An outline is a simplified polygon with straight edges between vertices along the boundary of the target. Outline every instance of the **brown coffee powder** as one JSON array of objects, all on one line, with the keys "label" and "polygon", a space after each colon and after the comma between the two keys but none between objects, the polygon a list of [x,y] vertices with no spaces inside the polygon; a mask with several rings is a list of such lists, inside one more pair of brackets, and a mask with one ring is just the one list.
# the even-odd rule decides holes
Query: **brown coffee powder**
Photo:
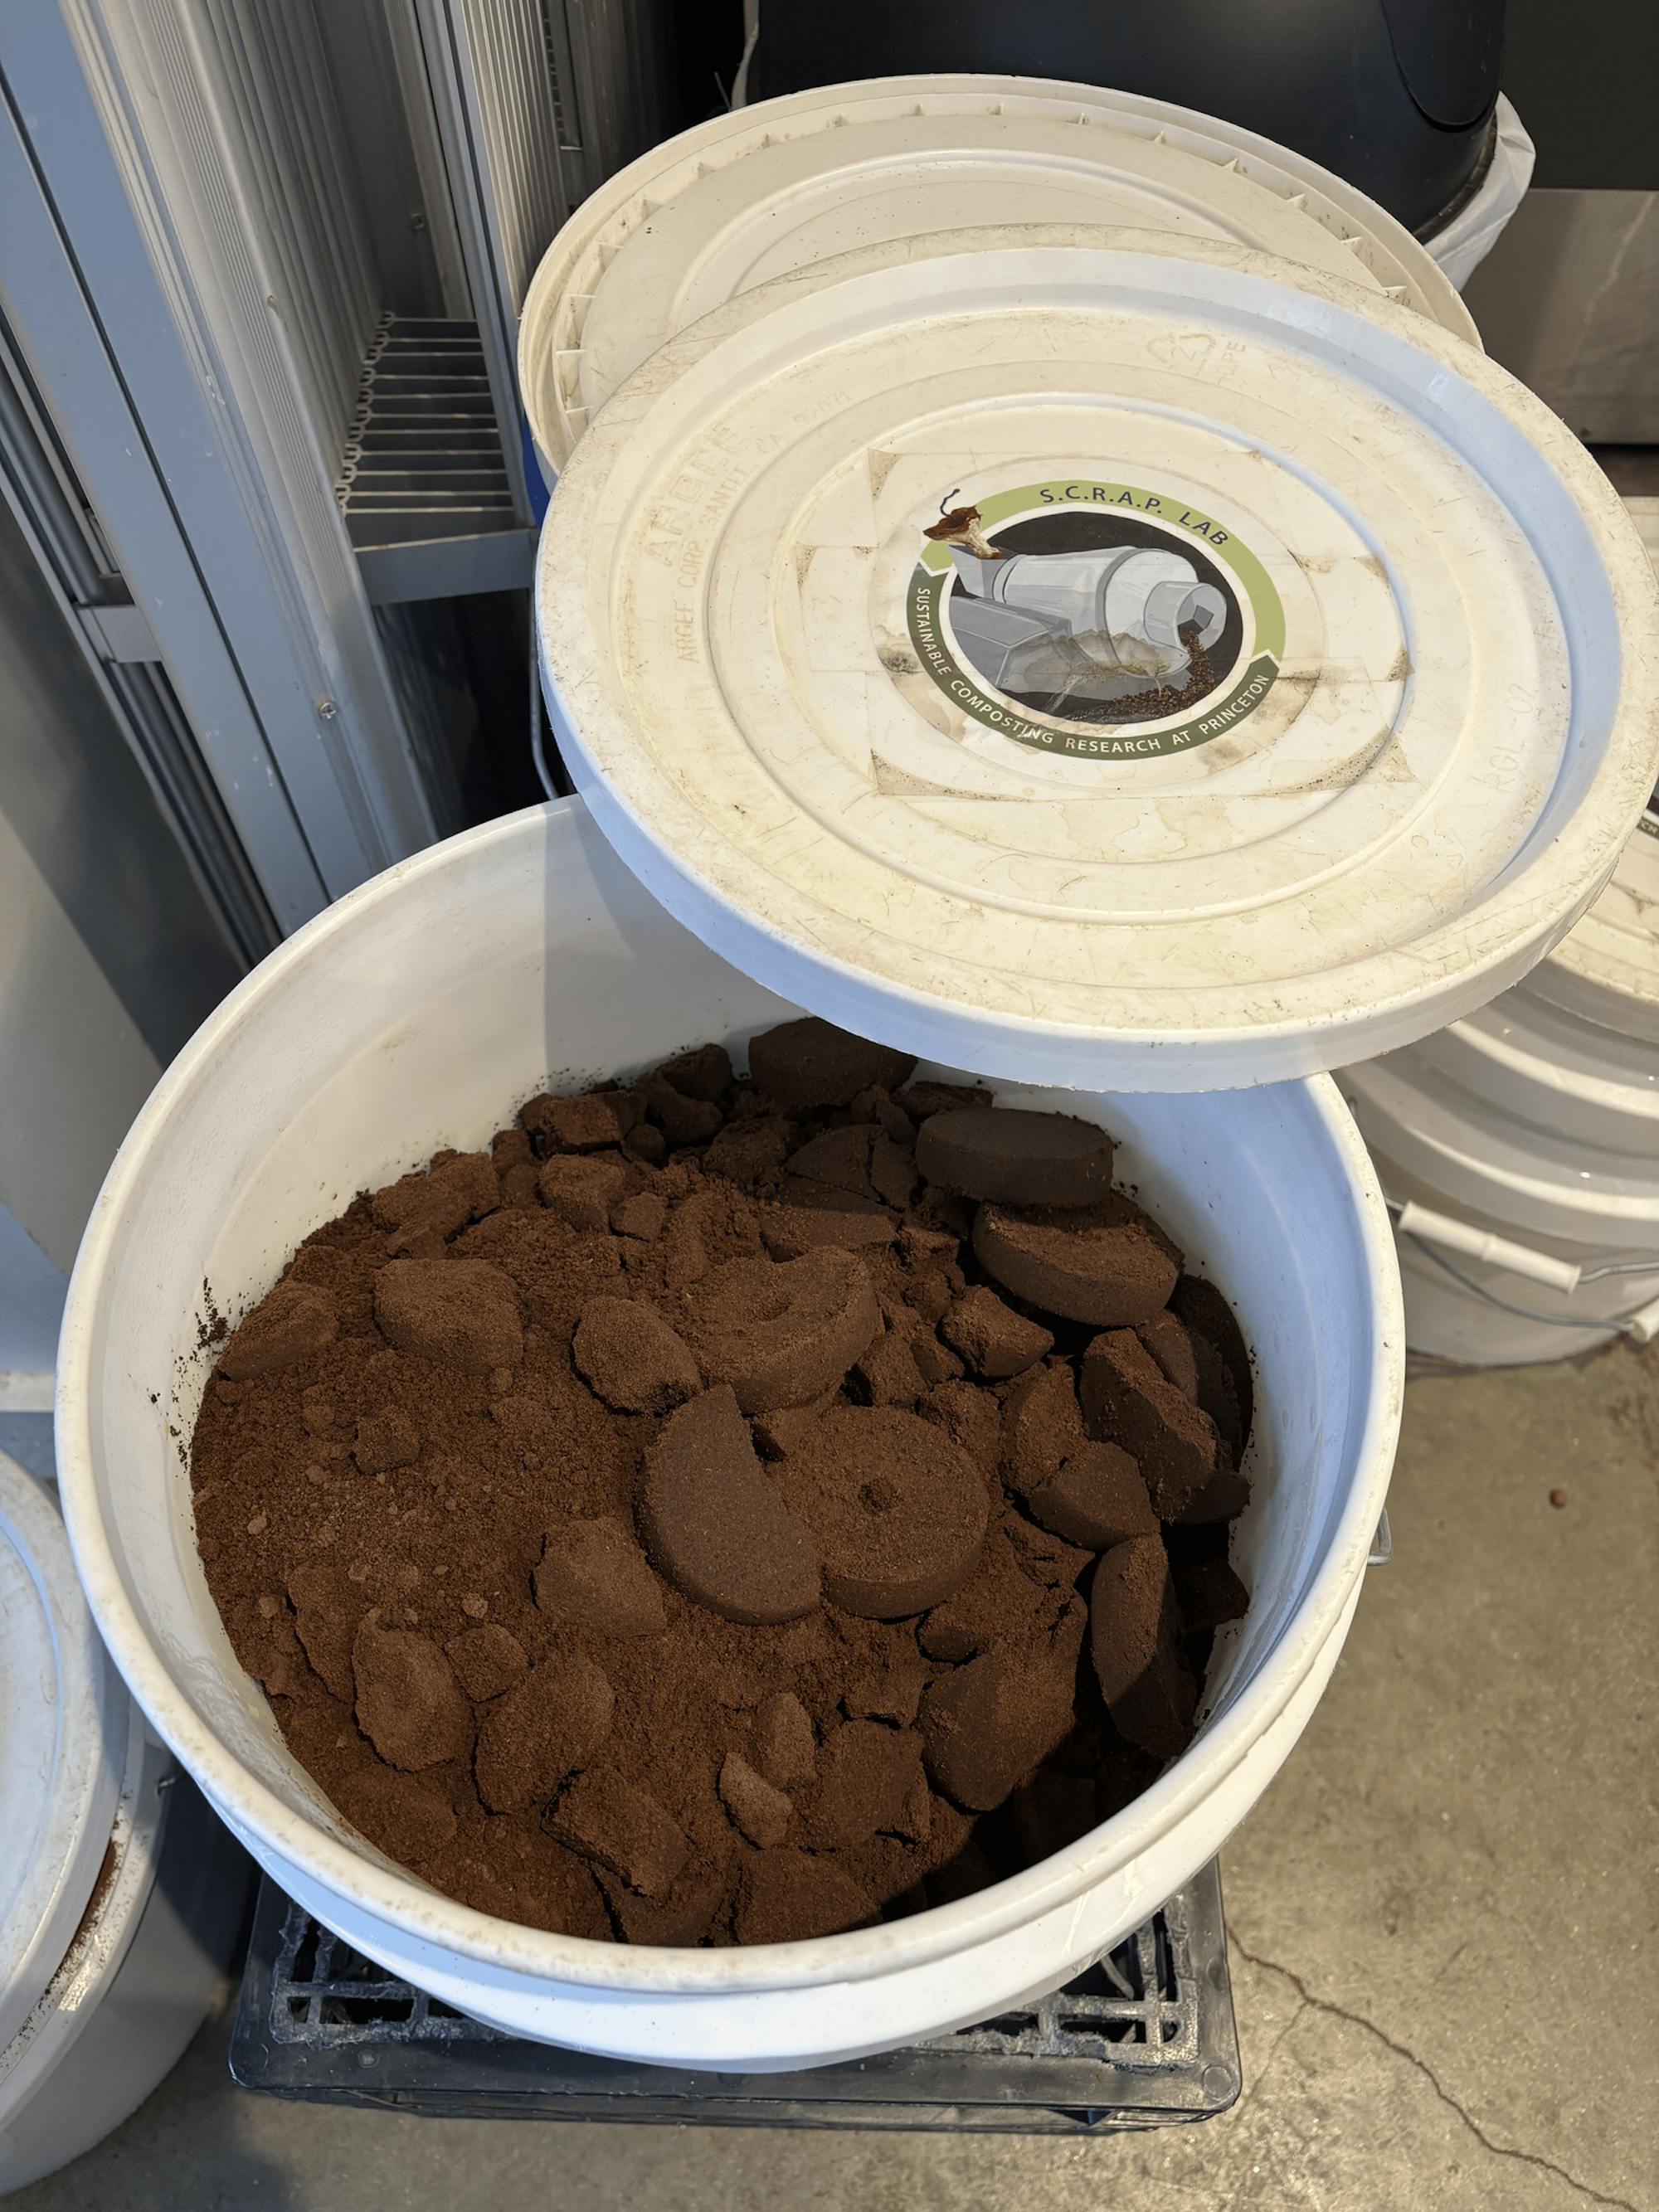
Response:
[{"label": "brown coffee powder", "polygon": [[[1100,1200],[1097,1152],[1075,1121],[1008,1115],[1007,1147],[984,1094],[913,1083],[904,1057],[805,1020],[757,1042],[769,1096],[708,1045],[640,1079],[571,1098],[536,1097],[484,1152],[441,1154],[316,1232],[225,1344],[199,1413],[191,1454],[198,1548],[234,1650],[266,1691],[289,1747],[362,1834],[434,1887],[482,1911],[582,1936],[677,1944],[780,1941],[826,1933],[966,1893],[1076,1837],[1134,1796],[1186,1740],[1210,1635],[1244,1602],[1224,1553],[1251,1401],[1248,1360],[1232,1315],[1127,1200]],[[1036,1213],[1000,1208],[976,1257],[973,1191],[1024,1194],[1036,1160],[1049,1177],[1086,1160],[1072,1209],[1051,1181]],[[949,1115],[939,1146],[957,1188],[930,1187],[917,1166],[916,1125]],[[1200,1426],[1216,1455],[1202,1498],[1187,1463]],[[1091,1314],[1142,1334],[1091,1347]]]}]

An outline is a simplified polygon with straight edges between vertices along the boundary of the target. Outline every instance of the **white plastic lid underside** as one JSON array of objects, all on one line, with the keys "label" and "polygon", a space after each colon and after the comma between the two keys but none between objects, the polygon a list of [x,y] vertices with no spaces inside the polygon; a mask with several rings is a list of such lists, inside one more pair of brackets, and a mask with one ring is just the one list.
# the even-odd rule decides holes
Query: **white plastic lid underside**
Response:
[{"label": "white plastic lid underside", "polygon": [[[1480,355],[1346,284],[1209,244],[1182,254],[1083,252],[948,256],[794,297],[763,319],[740,302],[662,349],[611,404],[561,483],[544,540],[538,591],[544,673],[561,736],[600,823],[664,902],[739,965],[847,1025],[1020,1080],[1192,1090],[1273,1079],[1390,1048],[1478,1004],[1522,975],[1602,886],[1653,764],[1653,580],[1615,499],[1556,418]],[[1161,757],[1085,758],[1010,740],[919,665],[911,580],[939,511],[1068,482],[1196,515],[1231,547],[1227,582],[1248,623],[1283,619],[1271,690],[1235,725]]]},{"label": "white plastic lid underside", "polygon": [[1054,118],[1025,115],[903,115],[763,145],[691,182],[631,233],[600,276],[580,332],[580,404],[591,415],[662,343],[702,315],[761,284],[855,248],[996,222],[1097,225],[1176,234],[1250,247],[1382,289],[1348,240],[1243,173],[1155,139],[1057,112]]},{"label": "white plastic lid underside", "polygon": [[87,1610],[53,1493],[0,1453],[0,2055],[17,2035],[63,1960],[91,1895],[116,1817],[130,1707]]},{"label": "white plastic lid underside", "polygon": [[[1202,191],[1238,208],[1237,182],[1279,202],[1307,250],[1295,258],[1318,260],[1321,253],[1300,226],[1315,226],[1334,241],[1356,276],[1476,344],[1479,337],[1463,301],[1424,246],[1380,207],[1339,178],[1285,148],[1196,111],[1064,81],[962,75],[869,80],[791,94],[721,116],[652,149],[587,198],[560,232],[537,270],[521,312],[519,358],[520,392],[538,442],[554,466],[561,466],[589,419],[583,389],[590,316],[612,266],[636,234],[707,180],[805,140],[823,140],[858,125],[988,120],[1109,134],[1119,145],[1130,136],[1159,149],[1159,158],[1200,163],[1212,181]],[[951,223],[1043,219],[1035,210],[1000,204],[975,218],[956,208],[944,216]],[[1097,205],[1085,220],[1102,221]],[[1167,214],[1152,227],[1170,228]]]},{"label": "white plastic lid underside", "polygon": [[[1539,970],[1531,988],[1553,1002],[1620,1032],[1659,1047],[1659,788],[1657,783],[1640,822],[1620,859],[1610,884],[1589,913]],[[1632,498],[1625,501],[1652,562],[1659,568],[1659,497]]]}]

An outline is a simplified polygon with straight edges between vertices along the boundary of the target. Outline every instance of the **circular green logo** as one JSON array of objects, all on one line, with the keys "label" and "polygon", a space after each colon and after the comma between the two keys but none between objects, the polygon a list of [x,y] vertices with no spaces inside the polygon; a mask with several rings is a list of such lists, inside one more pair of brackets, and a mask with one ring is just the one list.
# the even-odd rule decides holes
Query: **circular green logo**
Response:
[{"label": "circular green logo", "polygon": [[1150,759],[1194,748],[1224,733],[1260,706],[1278,676],[1285,639],[1283,605],[1265,568],[1229,528],[1176,497],[1126,484],[1073,479],[1021,486],[965,506],[942,501],[939,522],[927,527],[908,590],[906,626],[921,669],[963,713],[1016,743],[1082,758]]}]

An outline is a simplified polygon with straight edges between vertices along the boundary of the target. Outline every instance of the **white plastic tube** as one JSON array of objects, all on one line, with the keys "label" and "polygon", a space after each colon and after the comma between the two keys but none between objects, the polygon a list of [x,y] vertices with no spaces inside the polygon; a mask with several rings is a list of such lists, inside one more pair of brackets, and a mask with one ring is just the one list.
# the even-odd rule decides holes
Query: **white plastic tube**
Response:
[{"label": "white plastic tube", "polygon": [[1577,1264],[1557,1259],[1413,1201],[1403,1206],[1397,1222],[1401,1233],[1418,1237],[1427,1242],[1569,1293],[1577,1289],[1583,1269]]}]

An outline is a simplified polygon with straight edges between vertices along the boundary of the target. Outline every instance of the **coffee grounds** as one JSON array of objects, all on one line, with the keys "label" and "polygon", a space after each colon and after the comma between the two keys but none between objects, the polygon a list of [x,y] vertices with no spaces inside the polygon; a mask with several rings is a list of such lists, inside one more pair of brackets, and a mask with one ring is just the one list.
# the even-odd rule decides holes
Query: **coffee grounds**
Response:
[{"label": "coffee grounds", "polygon": [[860,1094],[875,1086],[891,1091],[907,1081],[915,1065],[914,1057],[864,1040],[811,1016],[778,1026],[751,1040],[750,1070],[758,1089],[791,1113],[847,1105]]},{"label": "coffee grounds", "polygon": [[703,1382],[697,1363],[684,1342],[651,1307],[632,1300],[600,1296],[583,1308],[573,1340],[571,1357],[579,1374],[606,1404],[619,1412],[661,1413],[700,1392]]},{"label": "coffee grounds", "polygon": [[600,1637],[637,1637],[660,1635],[668,1626],[663,1590],[626,1523],[616,1516],[569,1522],[550,1533],[545,1555],[532,1579],[537,1608],[557,1626]]},{"label": "coffee grounds", "polygon": [[[198,1548],[234,1649],[265,1690],[289,1748],[360,1834],[434,1888],[483,1911],[583,1937],[678,1945],[802,1940],[968,1894],[1070,1841],[1129,1802],[1187,1742],[1210,1638],[1246,1601],[1225,1556],[1251,1403],[1249,1362],[1232,1314],[1129,1200],[1090,1189],[1087,1206],[1011,1206],[973,1170],[951,1190],[926,1179],[932,1117],[1060,1126],[1012,1148],[1024,1173],[1054,1151],[1109,1160],[1109,1139],[1063,1117],[1007,1115],[973,1087],[911,1081],[908,1059],[809,1020],[756,1039],[746,1079],[717,1044],[680,1054],[649,1076],[572,1098],[535,1097],[483,1152],[441,1152],[307,1238],[274,1289],[223,1342],[192,1442]],[[1123,1411],[1123,1353],[1090,1326],[1126,1332],[1134,1402]],[[1212,1439],[1206,1479],[1191,1481],[1194,1434]],[[1085,1437],[1079,1370],[1097,1380]]]},{"label": "coffee grounds", "polygon": [[1057,1471],[1026,1492],[1026,1506],[1042,1527],[1070,1541],[1091,1550],[1106,1550],[1136,1535],[1158,1535],[1158,1519],[1137,1462],[1127,1452],[1111,1443],[1091,1442],[1066,1458]]},{"label": "coffee grounds", "polygon": [[970,1457],[937,1427],[910,1413],[890,1408],[835,1406],[785,1434],[784,1452],[775,1470],[778,1491],[811,1534],[823,1564],[824,1595],[847,1613],[882,1620],[914,1617],[945,1598],[971,1574],[982,1547],[988,1513],[988,1484]]},{"label": "coffee grounds", "polygon": [[629,1889],[653,1899],[670,1890],[690,1856],[690,1842],[661,1807],[611,1767],[596,1765],[580,1774],[548,1811],[543,1824],[546,1832],[596,1866],[618,1877]]},{"label": "coffee grounds", "polygon": [[811,1781],[816,1772],[817,1747],[811,1718],[799,1699],[786,1691],[764,1698],[757,1711],[750,1747],[756,1767],[764,1778],[782,1791]]},{"label": "coffee grounds", "polygon": [[820,1601],[819,1551],[806,1527],[789,1510],[761,1465],[733,1391],[722,1384],[704,1393],[668,1421],[647,1451],[640,1516],[647,1548],[667,1579],[696,1604],[730,1620],[748,1625],[786,1623],[812,1612]]},{"label": "coffee grounds", "polygon": [[1099,1126],[1057,1114],[1011,1109],[959,1109],[937,1114],[921,1124],[916,1139],[916,1166],[929,1181],[974,1200],[1018,1207],[1076,1207],[1094,1205],[1110,1190],[1113,1144]]},{"label": "coffee grounds", "polygon": [[809,1403],[835,1388],[870,1344],[882,1323],[869,1273],[848,1254],[827,1249],[782,1262],[760,1258],[735,1261],[709,1273],[684,1293],[684,1328],[707,1382],[731,1384],[742,1411],[752,1414]]},{"label": "coffee grounds", "polygon": [[1006,1380],[1026,1370],[1054,1349],[1054,1334],[1012,1309],[986,1285],[977,1285],[969,1290],[943,1316],[939,1334],[975,1373],[989,1381]]},{"label": "coffee grounds", "polygon": [[1166,1380],[1183,1397],[1195,1404],[1199,1401],[1197,1361],[1193,1338],[1176,1316],[1165,1309],[1152,1321],[1138,1325],[1135,1334]]},{"label": "coffee grounds", "polygon": [[768,1782],[738,1752],[728,1752],[720,1769],[719,1788],[721,1799],[740,1833],[760,1849],[770,1848],[786,1841],[793,1819],[793,1804],[785,1793]]},{"label": "coffee grounds", "polygon": [[1019,1209],[987,1204],[980,1208],[974,1224],[974,1250],[981,1265],[1004,1288],[1042,1310],[1099,1328],[1128,1326],[1150,1320],[1164,1307],[1180,1273],[1180,1255],[1133,1202],[1116,1194],[1089,1210],[1048,1207]]},{"label": "coffee grounds", "polygon": [[1250,1363],[1242,1332],[1229,1304],[1216,1287],[1200,1278],[1182,1274],[1171,1295],[1170,1309],[1189,1332],[1197,1378],[1196,1401],[1214,1422],[1235,1463],[1241,1456],[1253,1418],[1254,1393]]},{"label": "coffee grounds", "polygon": [[1118,1444],[1136,1459],[1153,1505],[1163,1520],[1176,1521],[1202,1491],[1221,1462],[1220,1440],[1210,1418],[1170,1384],[1134,1333],[1126,1329],[1104,1331],[1088,1346],[1080,1366],[1079,1391],[1085,1425],[1091,1437]]},{"label": "coffee grounds", "polygon": [[1160,1759],[1174,1757],[1190,1739],[1198,1691],[1180,1646],[1181,1629],[1165,1548],[1155,1536],[1134,1537],[1102,1555],[1094,1571],[1090,1593],[1091,1655],[1103,1698],[1115,1723],[1130,1741]]}]

